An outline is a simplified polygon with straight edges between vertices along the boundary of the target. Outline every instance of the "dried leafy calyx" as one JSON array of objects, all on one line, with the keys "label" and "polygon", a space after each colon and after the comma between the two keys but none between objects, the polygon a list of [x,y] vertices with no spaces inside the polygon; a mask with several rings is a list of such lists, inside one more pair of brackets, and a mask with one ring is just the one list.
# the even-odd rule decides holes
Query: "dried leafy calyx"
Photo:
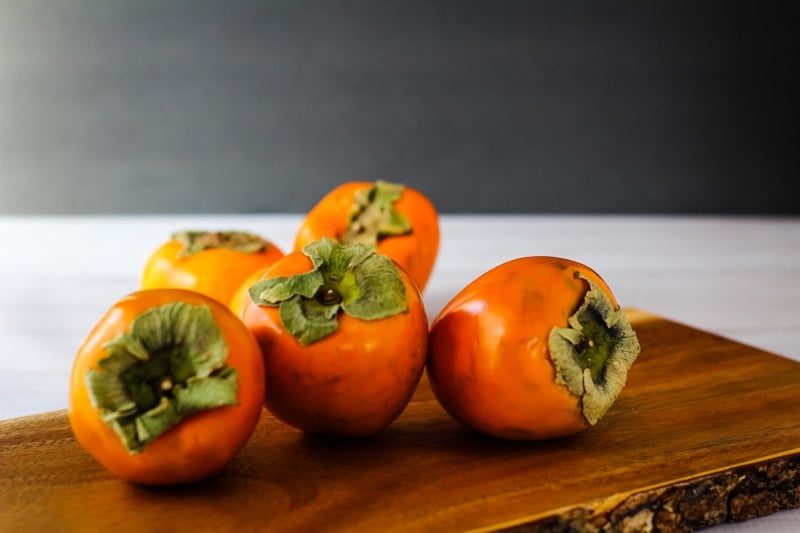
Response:
[{"label": "dried leafy calyx", "polygon": [[353,317],[365,320],[374,320],[388,317],[406,311],[408,307],[405,288],[399,270],[387,256],[375,253],[373,248],[360,244],[340,244],[328,237],[305,245],[302,252],[311,259],[313,266],[311,271],[289,277],[279,277],[261,280],[250,289],[250,297],[258,305],[277,306],[282,324],[300,343],[307,345],[326,337],[338,329],[337,315],[341,311]]},{"label": "dried leafy calyx", "polygon": [[567,386],[570,391],[581,398],[581,409],[588,423],[594,426],[615,401],[625,384],[628,371],[640,352],[640,347],[636,334],[621,309],[614,308],[607,296],[600,287],[580,274],[575,273],[590,285],[581,305],[568,320],[568,327],[551,329],[548,341],[550,356],[556,368],[556,381]]},{"label": "dried leafy calyx", "polygon": [[180,253],[181,256],[188,256],[205,250],[219,248],[229,249],[245,253],[255,253],[265,251],[271,244],[259,236],[248,232],[232,231],[222,231],[216,232],[187,230],[173,233],[170,238],[181,242],[184,246]]},{"label": "dried leafy calyx", "polygon": [[387,237],[411,233],[412,229],[410,222],[407,217],[395,209],[394,203],[402,196],[405,188],[403,185],[377,180],[373,186],[357,193],[348,216],[348,224],[345,233],[340,240],[344,243],[358,243],[375,246],[380,239]]},{"label": "dried leafy calyx", "polygon": [[132,322],[129,330],[108,341],[104,347],[110,354],[98,362],[99,368],[90,370],[84,375],[93,405],[100,410],[102,418],[119,436],[130,453],[137,453],[160,435],[197,412],[218,407],[237,404],[237,371],[224,365],[228,352],[228,347],[208,307],[200,305],[195,306],[180,301],[153,307],[137,316]]}]

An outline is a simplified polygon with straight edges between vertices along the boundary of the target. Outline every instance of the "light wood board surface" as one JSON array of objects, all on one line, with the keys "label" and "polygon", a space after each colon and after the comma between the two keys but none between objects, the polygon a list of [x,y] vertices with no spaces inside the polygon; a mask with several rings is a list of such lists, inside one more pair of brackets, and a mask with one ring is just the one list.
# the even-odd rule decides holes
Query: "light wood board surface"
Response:
[{"label": "light wood board surface", "polygon": [[64,410],[0,421],[0,529],[11,531],[56,530],[73,531],[201,529],[303,531],[450,531],[512,529],[560,531],[604,527],[688,531],[728,521],[738,521],[800,505],[800,404],[796,384],[800,382],[800,363],[634,309],[628,310],[643,348],[620,398],[598,425],[575,437],[532,443],[508,442],[482,436],[460,427],[439,407],[424,378],[409,408],[390,428],[370,439],[346,440],[307,436],[282,424],[265,412],[250,442],[221,475],[195,485],[169,488],[144,488],[120,481],[105,471],[74,442]]}]

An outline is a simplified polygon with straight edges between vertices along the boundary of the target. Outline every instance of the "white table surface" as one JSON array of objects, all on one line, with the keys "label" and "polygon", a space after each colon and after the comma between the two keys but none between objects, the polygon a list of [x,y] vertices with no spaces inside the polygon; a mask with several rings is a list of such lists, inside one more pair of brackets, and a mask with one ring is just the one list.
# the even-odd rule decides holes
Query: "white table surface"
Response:
[{"label": "white table surface", "polygon": [[[571,258],[590,265],[606,279],[623,307],[635,307],[800,361],[800,218],[643,216],[491,216],[444,215],[441,220],[442,238],[439,259],[424,297],[430,319],[467,282],[496,264],[525,255],[553,255]],[[76,349],[95,322],[114,301],[137,288],[140,273],[147,255],[176,229],[240,229],[259,233],[288,252],[301,219],[300,214],[238,215],[18,217],[0,215],[0,420],[65,408],[69,373]],[[715,527],[714,532],[772,531],[778,532],[800,531],[800,510],[790,510],[746,522]]]}]

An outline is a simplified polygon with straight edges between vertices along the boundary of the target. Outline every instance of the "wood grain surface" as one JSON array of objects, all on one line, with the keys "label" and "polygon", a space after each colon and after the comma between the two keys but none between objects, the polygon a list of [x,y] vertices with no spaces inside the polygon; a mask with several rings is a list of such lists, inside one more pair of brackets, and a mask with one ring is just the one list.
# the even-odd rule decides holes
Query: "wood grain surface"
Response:
[{"label": "wood grain surface", "polygon": [[64,410],[0,422],[0,531],[118,531],[224,530],[327,531],[449,531],[517,529],[527,531],[690,531],[724,522],[742,520],[800,505],[800,363],[633,309],[628,311],[642,343],[642,352],[617,403],[596,426],[577,436],[542,442],[508,442],[482,436],[460,427],[439,407],[424,378],[408,410],[390,427],[373,438],[355,440],[312,437],[291,429],[265,413],[249,443],[222,474],[195,485],[161,488],[141,487],[117,480],[96,463],[73,439]]}]

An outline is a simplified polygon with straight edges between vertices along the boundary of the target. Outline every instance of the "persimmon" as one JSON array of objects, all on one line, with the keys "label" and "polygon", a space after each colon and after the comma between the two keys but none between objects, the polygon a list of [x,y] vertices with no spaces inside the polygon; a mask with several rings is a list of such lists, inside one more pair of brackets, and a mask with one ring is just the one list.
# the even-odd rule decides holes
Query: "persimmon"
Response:
[{"label": "persimmon", "polygon": [[91,330],[77,351],[70,379],[68,417],[73,433],[83,448],[112,473],[125,480],[148,485],[160,485],[194,482],[218,472],[236,455],[252,434],[263,409],[264,383],[264,365],[260,349],[250,331],[230,309],[211,297],[184,289],[152,289],[134,292],[113,304]]},{"label": "persimmon", "polygon": [[145,263],[140,284],[140,289],[167,288],[179,288],[197,291],[212,297],[229,306],[237,290],[248,276],[255,271],[266,268],[285,254],[277,245],[259,235],[240,231],[181,231],[173,233],[169,239],[153,251]]},{"label": "persimmon", "polygon": [[326,237],[345,244],[358,243],[376,247],[378,253],[389,256],[408,272],[422,293],[425,288],[435,265],[439,248],[440,234],[438,214],[432,202],[418,190],[404,185],[379,180],[375,182],[355,181],[343,183],[326,194],[306,215],[295,237],[294,250],[298,251],[308,244]]},{"label": "persimmon", "polygon": [[264,355],[266,378],[265,406],[276,418],[298,429],[312,433],[354,437],[375,434],[391,424],[406,407],[423,373],[427,346],[428,321],[419,290],[408,274],[389,258],[362,244],[343,245],[325,238],[309,244],[301,251],[291,252],[271,266],[250,290],[250,298],[245,301],[239,315],[256,337]]},{"label": "persimmon", "polygon": [[427,369],[434,396],[450,415],[465,426],[486,434],[507,439],[534,440],[575,434],[597,423],[614,402],[625,384],[628,370],[639,354],[640,347],[635,333],[605,281],[590,267],[565,258],[535,256],[518,258],[496,266],[470,282],[443,307],[431,323]]},{"label": "persimmon", "polygon": [[250,288],[261,279],[266,271],[269,267],[260,269],[254,271],[248,276],[244,280],[240,285],[238,289],[234,292],[229,304],[229,306],[234,313],[238,316],[243,307],[245,302],[250,298]]}]

